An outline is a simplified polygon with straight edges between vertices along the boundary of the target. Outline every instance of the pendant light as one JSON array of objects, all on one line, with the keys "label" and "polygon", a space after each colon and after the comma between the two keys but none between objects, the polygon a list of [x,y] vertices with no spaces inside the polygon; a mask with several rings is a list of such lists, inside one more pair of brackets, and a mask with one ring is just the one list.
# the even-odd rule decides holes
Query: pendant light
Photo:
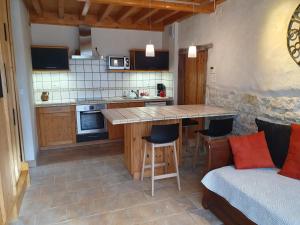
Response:
[{"label": "pendant light", "polygon": [[154,57],[155,55],[155,51],[154,46],[151,42],[151,39],[149,43],[149,44],[146,45],[146,57]]},{"label": "pendant light", "polygon": [[[197,49],[196,45],[193,44],[189,46],[188,51],[188,58],[196,58],[197,56]],[[193,3],[193,17],[194,15],[194,1]]]},{"label": "pendant light", "polygon": [[197,47],[194,45],[190,45],[188,49],[188,58],[196,58],[197,56]]},{"label": "pendant light", "polygon": [[[145,54],[146,57],[155,57],[155,48],[153,44],[152,45],[151,40],[150,38],[149,44],[146,45],[146,49]],[[151,11],[151,0],[149,2],[149,8]],[[150,33],[151,31],[151,14],[150,16]]]}]

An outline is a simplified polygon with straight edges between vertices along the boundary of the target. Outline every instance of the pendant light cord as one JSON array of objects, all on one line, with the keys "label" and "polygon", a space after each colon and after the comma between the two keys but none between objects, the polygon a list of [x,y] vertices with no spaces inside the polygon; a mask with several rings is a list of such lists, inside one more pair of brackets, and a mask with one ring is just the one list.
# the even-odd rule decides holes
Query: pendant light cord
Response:
[{"label": "pendant light cord", "polygon": [[[150,21],[150,35],[151,35],[152,24],[151,21],[152,23],[151,18],[151,13],[150,15],[150,19],[149,17]],[[149,10],[151,10],[151,2],[152,4],[151,0],[149,2]],[[151,43],[151,38],[150,40],[150,45]],[[150,36],[150,37],[151,37],[152,36]]]},{"label": "pendant light cord", "polygon": [[[195,2],[193,0],[193,18],[195,15]],[[193,38],[194,40],[192,43],[192,45],[195,45],[195,37]],[[195,18],[194,17],[194,19],[195,19]]]}]

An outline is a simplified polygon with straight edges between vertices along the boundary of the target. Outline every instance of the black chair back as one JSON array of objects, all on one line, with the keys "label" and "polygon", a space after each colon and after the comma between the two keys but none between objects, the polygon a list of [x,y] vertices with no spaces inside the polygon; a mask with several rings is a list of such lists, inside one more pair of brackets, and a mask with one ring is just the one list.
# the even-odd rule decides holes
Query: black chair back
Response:
[{"label": "black chair back", "polygon": [[178,139],[179,135],[179,125],[177,122],[177,124],[159,125],[153,125],[151,131],[151,141],[154,143],[167,143],[172,142]]},{"label": "black chair back", "polygon": [[225,119],[214,119],[210,120],[208,132],[209,136],[216,137],[220,136],[224,136],[232,132],[233,122],[233,118],[227,118]]}]

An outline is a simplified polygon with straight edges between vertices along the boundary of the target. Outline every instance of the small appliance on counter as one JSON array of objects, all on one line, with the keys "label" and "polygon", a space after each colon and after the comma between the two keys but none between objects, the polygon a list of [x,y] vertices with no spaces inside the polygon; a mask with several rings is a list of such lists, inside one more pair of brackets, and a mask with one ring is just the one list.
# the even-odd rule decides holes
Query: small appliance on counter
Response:
[{"label": "small appliance on counter", "polygon": [[108,134],[107,129],[106,120],[103,115],[101,111],[101,109],[105,109],[106,108],[106,104],[96,104],[94,105],[77,105],[76,107],[77,119],[77,142],[81,142],[99,140],[108,138]]},{"label": "small appliance on counter", "polygon": [[124,57],[114,56],[107,56],[107,69],[112,70],[129,70],[130,68],[130,62],[129,57],[123,56]]},{"label": "small appliance on counter", "polygon": [[164,97],[166,97],[166,86],[162,83],[158,83],[157,86],[157,96]]},{"label": "small appliance on counter", "polygon": [[49,92],[45,91],[43,92],[42,92],[41,96],[41,100],[44,101],[48,101],[49,99]]}]

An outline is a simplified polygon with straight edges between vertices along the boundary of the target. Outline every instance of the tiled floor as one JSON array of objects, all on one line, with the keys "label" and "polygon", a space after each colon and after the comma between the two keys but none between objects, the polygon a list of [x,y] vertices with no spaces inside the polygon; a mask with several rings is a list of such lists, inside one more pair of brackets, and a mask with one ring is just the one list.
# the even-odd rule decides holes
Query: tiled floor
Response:
[{"label": "tiled floor", "polygon": [[50,224],[65,225],[131,225],[135,224],[156,225],[218,225],[222,223],[208,211],[203,209],[201,205],[201,190],[200,185],[201,173],[201,169],[197,169],[197,172],[193,172],[189,169],[181,169],[180,173],[181,179],[182,191],[178,192],[175,178],[155,182],[155,196],[151,198],[151,187],[150,178],[143,181],[133,181],[123,164],[123,155],[119,154],[112,155],[94,154],[83,154],[80,150],[77,152],[72,152],[69,161],[67,153],[63,155],[64,160],[60,160],[59,154],[49,155],[42,161],[44,165],[39,166],[30,170],[32,186],[26,192],[22,206],[20,218],[13,224],[36,225],[46,225]]}]

